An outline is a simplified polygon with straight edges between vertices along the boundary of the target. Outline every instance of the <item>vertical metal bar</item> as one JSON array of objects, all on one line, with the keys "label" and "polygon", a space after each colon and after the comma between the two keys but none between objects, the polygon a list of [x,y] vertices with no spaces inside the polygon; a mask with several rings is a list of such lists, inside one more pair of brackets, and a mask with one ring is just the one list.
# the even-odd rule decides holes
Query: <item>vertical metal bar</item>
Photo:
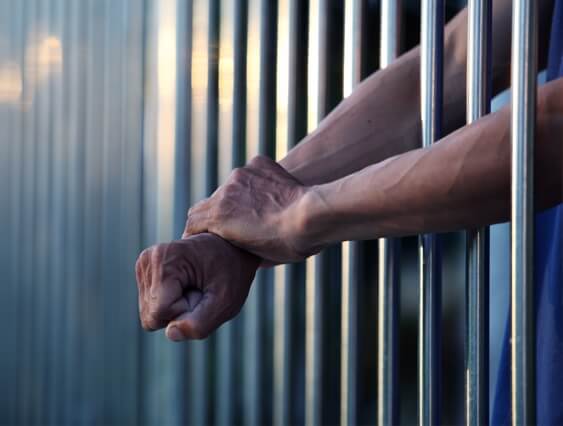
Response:
[{"label": "vertical metal bar", "polygon": [[[377,422],[378,426],[399,424],[398,382],[397,384],[399,302],[400,297],[399,284],[399,265],[398,252],[401,241],[393,239],[380,239],[378,244],[378,317],[377,398]],[[380,68],[385,68],[398,56],[400,43],[400,0],[382,0],[381,5]]]},{"label": "vertical metal bar", "polygon": [[[277,24],[277,1],[252,0],[248,1],[247,75],[247,161],[258,154],[273,157],[275,141],[275,92],[276,88],[275,71],[276,60],[275,49],[275,40]],[[245,360],[247,367],[245,374],[245,406],[244,419],[250,424],[260,424],[270,421],[269,402],[260,403],[260,395],[269,388],[272,358],[268,354],[271,343],[266,340],[271,335],[266,333],[273,321],[270,316],[271,311],[265,307],[272,302],[273,270],[259,270],[249,296],[245,318],[245,340],[247,345],[248,355]]]},{"label": "vertical metal bar", "polygon": [[[233,115],[234,93],[234,61],[235,49],[239,48],[234,42],[235,21],[237,17],[235,13],[236,4],[231,0],[222,0],[220,7],[219,75],[219,91],[218,95],[219,103],[218,138],[218,163],[219,185],[225,182],[234,166],[233,161]],[[234,382],[235,364],[233,354],[235,350],[235,330],[236,322],[230,321],[222,326],[217,333],[217,368],[215,402],[217,417],[216,421],[218,425],[229,425],[234,423],[235,393]]]},{"label": "vertical metal bar", "polygon": [[[207,169],[208,161],[209,118],[209,80],[211,71],[210,44],[210,33],[212,5],[206,0],[197,0],[193,2],[192,23],[192,64],[191,147],[191,184],[192,204],[208,196],[209,173]],[[207,376],[208,362],[208,341],[190,342],[190,389],[192,396],[189,413],[189,423],[195,425],[201,425],[209,423],[207,416],[208,390],[208,380]]]},{"label": "vertical metal bar", "polygon": [[[360,247],[358,242],[347,241],[342,243],[342,306],[341,329],[341,354],[340,379],[341,383],[340,400],[340,425],[353,425],[357,423],[357,342],[357,328],[358,306],[357,296],[359,283],[359,272],[357,263]],[[366,4],[364,0],[350,0],[345,3],[344,22],[344,57],[343,96],[347,97],[362,78],[363,44],[363,23]]]},{"label": "vertical metal bar", "polygon": [[[282,426],[290,423],[290,376],[291,354],[290,350],[291,334],[291,283],[289,282],[290,266],[282,265],[275,268],[274,275],[274,343],[273,356],[274,367],[273,388],[273,422],[275,426]],[[295,21],[296,8],[295,0],[278,0],[277,67],[276,98],[276,161],[280,160],[287,154],[289,147],[289,124],[290,116],[289,93],[290,79],[297,78],[292,73],[291,54],[295,55],[297,47],[291,43],[291,28]]]},{"label": "vertical metal bar", "polygon": [[[467,271],[466,294],[466,324],[465,357],[466,368],[465,381],[465,405],[467,425],[478,425],[487,424],[489,420],[489,386],[488,349],[489,327],[488,314],[489,270],[488,265],[489,235],[488,228],[466,231],[467,249],[466,267]],[[468,0],[467,93],[467,124],[469,124],[490,112],[490,72],[491,60],[490,47],[492,2],[488,0]]]},{"label": "vertical metal bar", "polygon": [[[277,84],[276,103],[277,107],[276,122],[276,161],[281,160],[287,153],[304,135],[306,130],[305,109],[307,101],[300,90],[303,84],[300,77],[304,74],[307,46],[303,43],[306,27],[305,21],[307,5],[297,0],[279,0],[278,9]],[[295,380],[295,373],[297,369],[300,350],[296,349],[296,336],[294,328],[299,322],[295,317],[298,294],[292,289],[305,284],[300,282],[301,274],[297,273],[301,265],[281,265],[274,270],[274,332],[273,423],[278,426],[295,423],[298,414],[292,405]]]},{"label": "vertical metal bar", "polygon": [[[263,289],[260,282],[259,274],[252,285],[244,310],[244,358],[245,362],[244,373],[244,382],[243,416],[244,424],[251,426],[257,426],[260,422],[261,413],[260,394],[260,373],[262,369],[262,336],[260,328],[260,307],[263,296]],[[246,132],[247,136],[246,159],[250,159],[259,153],[259,124],[260,104],[259,100],[260,90],[260,53],[261,49],[260,24],[261,0],[248,0],[247,53]]]},{"label": "vertical metal bar", "polygon": [[[419,317],[419,425],[440,425],[440,330],[441,288],[439,244],[437,235],[428,234],[419,236],[420,271]],[[423,146],[427,147],[440,138],[443,100],[442,92],[443,80],[443,52],[444,6],[443,0],[422,0],[421,39],[421,104],[422,138]]]},{"label": "vertical metal bar", "polygon": [[[178,145],[184,148],[185,141],[178,142],[178,29],[179,15],[182,11],[177,0],[164,0],[157,2],[147,2],[148,11],[146,45],[144,114],[143,153],[143,246],[173,239],[178,231],[174,232],[178,198],[176,177],[179,164],[185,168],[186,157],[178,154]],[[185,403],[181,402],[184,379],[181,374],[183,363],[183,346],[169,345],[160,332],[154,335],[143,335],[143,340],[146,344],[143,394],[147,402],[143,407],[143,416],[149,424],[163,423],[174,425],[181,423]],[[201,391],[193,394],[192,400],[199,397]]]},{"label": "vertical metal bar", "polygon": [[513,4],[512,19],[512,112],[511,129],[512,151],[512,182],[511,186],[512,202],[511,227],[511,354],[512,367],[511,378],[511,408],[513,425],[534,424],[536,420],[535,415],[535,337],[533,271],[534,221],[533,172],[536,102],[537,46],[537,2],[533,0],[515,0]]},{"label": "vertical metal bar", "polygon": [[[322,254],[310,257],[306,261],[306,330],[305,353],[305,425],[310,426],[320,425],[322,421],[322,389],[323,383],[322,374],[323,336],[323,301],[324,295],[322,267],[323,267]],[[308,67],[308,98],[307,129],[309,133],[314,130],[326,112],[326,53],[327,8],[327,0],[311,0],[309,4]]]}]

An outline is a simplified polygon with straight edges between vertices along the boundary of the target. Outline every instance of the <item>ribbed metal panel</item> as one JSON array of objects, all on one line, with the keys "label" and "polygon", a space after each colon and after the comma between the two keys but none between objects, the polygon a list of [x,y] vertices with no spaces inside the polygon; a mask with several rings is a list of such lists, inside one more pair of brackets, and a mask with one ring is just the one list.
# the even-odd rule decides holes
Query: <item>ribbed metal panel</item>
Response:
[{"label": "ribbed metal panel", "polygon": [[10,356],[0,367],[8,379],[2,381],[9,406],[2,406],[0,422],[4,424],[77,424],[90,423],[121,424],[136,423],[138,407],[138,328],[135,285],[130,271],[140,248],[141,147],[144,5],[140,3],[97,1],[38,0],[17,2],[5,1],[0,3],[6,23],[0,30],[0,119],[2,123],[1,148],[10,149],[1,155],[10,191],[1,191],[4,214],[10,215],[1,221],[10,228],[2,236],[8,238],[10,250],[7,281],[8,295],[3,286],[1,299],[7,303],[8,323],[18,324],[8,333]]}]

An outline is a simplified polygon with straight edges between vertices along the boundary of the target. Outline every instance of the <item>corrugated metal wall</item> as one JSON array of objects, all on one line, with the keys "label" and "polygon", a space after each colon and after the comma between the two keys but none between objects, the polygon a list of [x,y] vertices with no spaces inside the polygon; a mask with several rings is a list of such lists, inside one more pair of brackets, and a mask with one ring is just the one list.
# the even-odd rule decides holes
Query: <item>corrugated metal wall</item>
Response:
[{"label": "corrugated metal wall", "polygon": [[[341,249],[335,246],[305,264],[260,271],[242,314],[206,341],[176,345],[167,342],[161,332],[149,335],[140,331],[133,268],[141,247],[180,236],[188,206],[211,193],[232,169],[260,152],[279,159],[340,101],[347,70],[345,63],[345,1],[255,0],[0,0],[0,234],[5,243],[0,246],[0,316],[3,325],[0,352],[0,424],[266,424],[339,423],[341,407]],[[376,283],[377,252],[375,243],[362,243],[353,266],[358,293],[356,381],[349,407],[360,423],[375,422],[377,292]],[[416,332],[416,248],[412,240],[404,240],[401,282],[402,351],[401,370],[403,422],[414,421],[416,414],[416,351],[409,348]],[[456,297],[463,292],[463,254],[461,238],[452,235],[445,240],[444,274],[450,283],[444,294],[446,318],[463,319]],[[364,30],[351,32],[364,38],[354,79],[377,68],[379,2],[362,0]],[[451,329],[453,351],[446,362],[459,369],[459,377],[445,386],[452,400],[446,419],[459,419],[462,387],[461,332]],[[405,18],[418,23],[417,2],[406,2]],[[416,24],[405,36],[405,46],[415,43]]]},{"label": "corrugated metal wall", "polygon": [[2,197],[2,282],[0,298],[3,328],[0,424],[69,424],[136,423],[138,418],[140,357],[136,297],[131,271],[141,244],[142,195],[143,73],[145,7],[140,1],[93,1],[53,0],[21,1],[1,0],[0,5],[0,94]]}]

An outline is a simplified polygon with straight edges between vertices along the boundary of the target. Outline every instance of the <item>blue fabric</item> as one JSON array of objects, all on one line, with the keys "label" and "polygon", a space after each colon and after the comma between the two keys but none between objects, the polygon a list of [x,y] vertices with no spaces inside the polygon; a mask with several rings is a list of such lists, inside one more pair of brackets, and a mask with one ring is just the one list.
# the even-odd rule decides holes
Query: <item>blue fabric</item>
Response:
[{"label": "blue fabric", "polygon": [[[536,215],[535,226],[535,262],[536,340],[536,361],[537,425],[563,425],[563,215],[563,204],[549,210]],[[510,425],[510,347],[509,343],[510,327],[508,318],[498,375],[495,398],[492,413],[492,425]],[[551,80],[563,76],[563,0],[556,0],[553,19],[547,75],[547,79]]]}]

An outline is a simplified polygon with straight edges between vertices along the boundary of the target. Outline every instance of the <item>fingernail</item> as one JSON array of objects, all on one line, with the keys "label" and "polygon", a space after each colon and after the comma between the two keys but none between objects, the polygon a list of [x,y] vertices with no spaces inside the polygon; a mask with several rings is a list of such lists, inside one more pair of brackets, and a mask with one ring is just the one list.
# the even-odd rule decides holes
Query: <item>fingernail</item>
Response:
[{"label": "fingernail", "polygon": [[175,341],[180,341],[184,340],[184,337],[182,333],[176,326],[173,326],[167,329],[167,336],[170,340]]}]

